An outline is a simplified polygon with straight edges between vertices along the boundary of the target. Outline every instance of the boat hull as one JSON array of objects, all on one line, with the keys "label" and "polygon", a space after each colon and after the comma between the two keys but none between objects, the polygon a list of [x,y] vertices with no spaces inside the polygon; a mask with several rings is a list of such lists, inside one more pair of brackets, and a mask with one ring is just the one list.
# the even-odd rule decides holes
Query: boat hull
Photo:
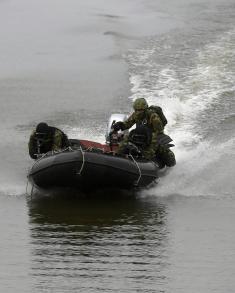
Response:
[{"label": "boat hull", "polygon": [[146,187],[155,181],[158,177],[158,167],[154,162],[145,160],[136,160],[132,157],[126,158],[101,152],[85,151],[81,149],[76,150],[66,151],[55,154],[48,155],[36,161],[29,173],[28,177],[32,183],[41,188],[46,189],[56,187],[70,187],[94,189],[100,187],[112,187],[126,189],[130,189],[134,187]]}]

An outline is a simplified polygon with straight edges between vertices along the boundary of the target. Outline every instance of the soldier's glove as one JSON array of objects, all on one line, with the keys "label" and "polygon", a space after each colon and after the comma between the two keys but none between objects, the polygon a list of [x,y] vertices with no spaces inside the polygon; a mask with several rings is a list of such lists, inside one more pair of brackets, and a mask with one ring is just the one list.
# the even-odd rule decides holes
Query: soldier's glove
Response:
[{"label": "soldier's glove", "polygon": [[118,122],[117,122],[113,125],[112,126],[113,130],[115,131],[124,130],[125,128],[124,123],[120,121]]},{"label": "soldier's glove", "polygon": [[142,155],[141,151],[138,148],[138,147],[131,143],[129,143],[125,145],[123,151],[124,154],[131,155],[134,157],[141,157]]}]

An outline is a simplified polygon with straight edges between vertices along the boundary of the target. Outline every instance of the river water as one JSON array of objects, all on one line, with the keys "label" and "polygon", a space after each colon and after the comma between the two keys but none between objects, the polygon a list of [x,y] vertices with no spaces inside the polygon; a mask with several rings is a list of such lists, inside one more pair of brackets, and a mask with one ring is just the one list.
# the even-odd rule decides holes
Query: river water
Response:
[{"label": "river water", "polygon": [[[0,2],[0,99],[1,103],[0,144],[0,292],[173,292],[232,293],[235,286],[235,185],[234,181],[235,61],[235,4],[233,0],[180,0],[176,1],[128,0],[62,1],[5,0]],[[38,122],[45,121],[62,129],[72,138],[92,139],[103,142],[108,118],[111,113],[130,113],[133,99],[138,96],[145,97],[150,104],[161,105],[169,121],[165,131],[174,139],[177,165],[161,178],[155,187],[136,193],[100,190],[88,196],[65,191],[52,195],[36,194],[32,197],[26,195],[27,173],[32,163],[27,151],[27,143],[31,130]]]}]

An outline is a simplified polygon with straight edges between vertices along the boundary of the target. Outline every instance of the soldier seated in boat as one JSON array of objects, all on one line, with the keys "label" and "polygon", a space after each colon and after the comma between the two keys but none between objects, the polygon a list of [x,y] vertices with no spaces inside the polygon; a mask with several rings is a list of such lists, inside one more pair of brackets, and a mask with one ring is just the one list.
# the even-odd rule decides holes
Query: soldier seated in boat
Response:
[{"label": "soldier seated in boat", "polygon": [[[141,125],[147,128],[151,134],[151,140],[147,143],[145,145],[143,149],[143,155],[146,159],[153,160],[157,160],[161,167],[168,166],[170,167],[176,165],[175,157],[174,153],[167,147],[162,144],[158,143],[159,137],[164,135],[164,126],[166,125],[167,121],[160,107],[152,106],[149,107],[146,100],[143,98],[137,98],[133,104],[134,111],[126,121],[122,122],[120,121],[115,123],[113,126],[114,131],[125,130],[131,128],[135,123],[137,128],[141,126]],[[129,142],[129,137],[126,137],[120,144],[117,152],[121,155]]]},{"label": "soldier seated in boat", "polygon": [[33,130],[28,143],[29,154],[32,159],[36,159],[41,155],[50,151],[58,151],[69,146],[69,141],[66,134],[65,134],[59,129],[55,127],[49,126],[46,122],[42,122],[37,125],[35,130]]}]

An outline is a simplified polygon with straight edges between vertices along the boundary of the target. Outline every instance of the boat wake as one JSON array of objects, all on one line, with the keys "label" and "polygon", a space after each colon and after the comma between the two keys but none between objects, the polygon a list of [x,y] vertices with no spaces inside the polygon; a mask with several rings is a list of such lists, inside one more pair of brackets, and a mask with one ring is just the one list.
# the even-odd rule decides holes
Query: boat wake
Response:
[{"label": "boat wake", "polygon": [[[173,138],[176,146],[173,150],[176,155],[177,165],[170,171],[168,175],[162,178],[156,188],[143,192],[147,194],[165,196],[175,194],[199,196],[218,195],[234,195],[235,186],[232,177],[233,172],[234,152],[234,131],[232,124],[234,120],[234,98],[235,94],[234,79],[234,69],[233,65],[235,56],[235,31],[230,31],[199,48],[192,48],[189,43],[182,48],[182,36],[178,36],[178,47],[176,37],[172,41],[170,37],[163,36],[162,40],[152,40],[147,47],[131,51],[127,57],[130,67],[130,79],[133,95],[129,98],[134,99],[138,96],[145,97],[150,104],[156,104],[162,107],[169,121],[165,132]],[[189,40],[195,44],[195,40],[190,35]]]}]

